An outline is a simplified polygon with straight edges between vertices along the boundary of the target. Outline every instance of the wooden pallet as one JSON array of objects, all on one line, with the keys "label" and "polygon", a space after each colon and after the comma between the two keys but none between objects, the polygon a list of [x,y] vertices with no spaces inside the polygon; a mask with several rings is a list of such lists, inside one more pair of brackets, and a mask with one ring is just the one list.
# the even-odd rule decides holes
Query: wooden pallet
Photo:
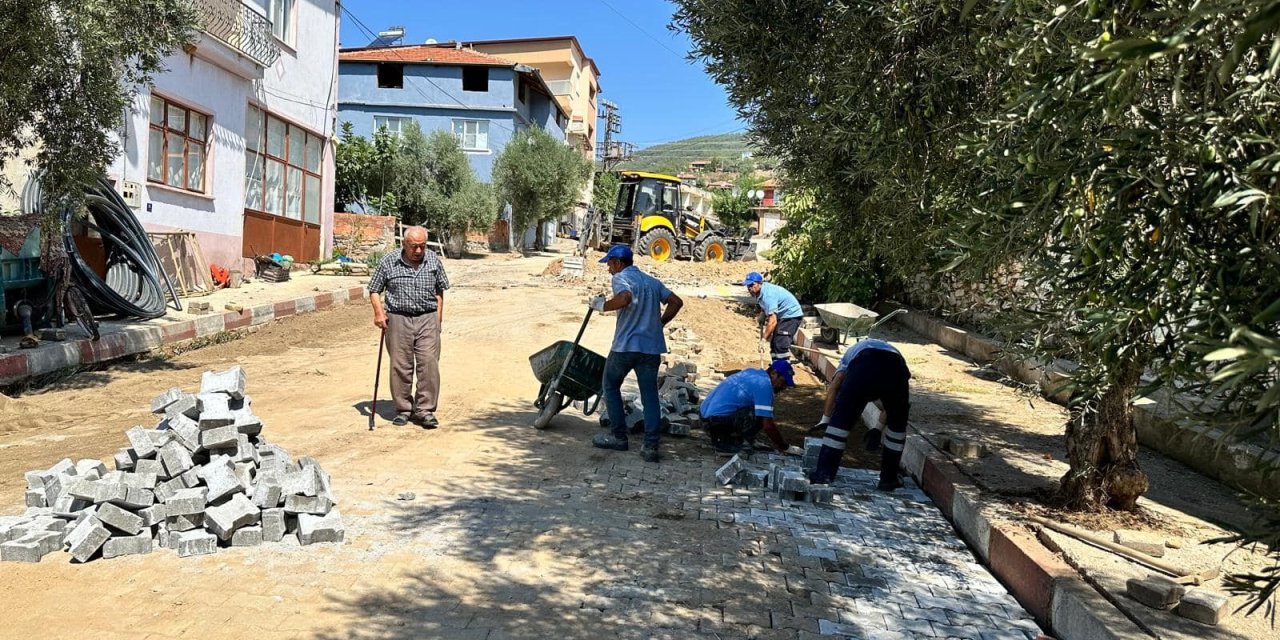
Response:
[{"label": "wooden pallet", "polygon": [[174,231],[170,232],[147,232],[162,266],[170,281],[176,284],[179,295],[183,297],[191,297],[207,295],[214,291],[215,287],[211,277],[209,265],[204,257],[195,233],[186,231]]}]

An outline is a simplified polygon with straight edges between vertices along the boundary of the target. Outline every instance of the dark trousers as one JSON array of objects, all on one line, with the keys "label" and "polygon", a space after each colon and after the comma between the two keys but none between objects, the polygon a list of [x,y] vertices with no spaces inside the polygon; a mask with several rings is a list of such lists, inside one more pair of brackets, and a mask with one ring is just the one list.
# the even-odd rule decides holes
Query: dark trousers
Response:
[{"label": "dark trousers", "polygon": [[750,444],[761,429],[760,422],[756,417],[752,408],[744,408],[726,416],[717,416],[705,418],[706,427],[713,445],[719,445],[730,444],[735,445]]},{"label": "dark trousers", "polygon": [[835,476],[852,427],[858,422],[868,402],[880,401],[887,416],[886,432],[883,436],[881,482],[895,481],[904,446],[909,412],[909,385],[910,373],[905,361],[899,354],[879,349],[868,349],[859,354],[848,366],[826,431],[813,479],[829,482]]},{"label": "dark trousers", "polygon": [[610,352],[607,358],[603,377],[604,397],[612,433],[619,441],[627,442],[628,434],[623,402],[620,389],[627,374],[635,370],[644,412],[644,447],[654,448],[658,446],[661,427],[661,409],[657,379],[661,355],[632,352]]},{"label": "dark trousers", "polygon": [[770,340],[771,359],[789,359],[791,346],[802,321],[801,317],[779,319]]}]

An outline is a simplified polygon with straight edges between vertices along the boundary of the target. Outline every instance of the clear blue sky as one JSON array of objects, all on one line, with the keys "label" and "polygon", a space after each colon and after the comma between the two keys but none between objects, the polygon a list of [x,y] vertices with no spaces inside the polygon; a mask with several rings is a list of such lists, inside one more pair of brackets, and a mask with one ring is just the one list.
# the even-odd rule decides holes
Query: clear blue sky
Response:
[{"label": "clear blue sky", "polygon": [[690,63],[684,58],[690,47],[689,39],[666,28],[675,9],[667,0],[475,0],[468,2],[432,0],[345,0],[341,26],[341,43],[343,47],[367,45],[371,39],[349,14],[375,32],[397,24],[406,27],[405,42],[494,39],[576,35],[587,55],[593,58],[600,69],[603,97],[618,104],[622,119],[621,140],[633,142],[642,147],[681,138],[740,130],[743,126],[727,102],[723,89],[712,81],[699,63]]}]

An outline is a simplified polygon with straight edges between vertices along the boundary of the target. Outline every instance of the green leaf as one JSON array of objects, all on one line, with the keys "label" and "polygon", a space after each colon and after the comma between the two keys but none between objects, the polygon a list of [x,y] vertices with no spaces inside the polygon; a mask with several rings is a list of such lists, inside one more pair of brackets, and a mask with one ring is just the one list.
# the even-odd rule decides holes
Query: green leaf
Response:
[{"label": "green leaf", "polygon": [[1228,347],[1215,350],[1205,355],[1202,359],[1206,361],[1212,361],[1233,360],[1250,354],[1250,350],[1234,347]]}]

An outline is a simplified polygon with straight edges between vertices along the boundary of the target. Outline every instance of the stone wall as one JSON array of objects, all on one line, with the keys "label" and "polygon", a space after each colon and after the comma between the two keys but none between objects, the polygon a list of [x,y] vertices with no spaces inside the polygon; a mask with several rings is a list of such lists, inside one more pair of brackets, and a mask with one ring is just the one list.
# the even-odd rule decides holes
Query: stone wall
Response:
[{"label": "stone wall", "polygon": [[334,225],[334,242],[335,252],[341,252],[354,259],[362,259],[374,253],[384,253],[395,248],[397,220],[394,216],[377,216],[347,213],[336,213]]}]

